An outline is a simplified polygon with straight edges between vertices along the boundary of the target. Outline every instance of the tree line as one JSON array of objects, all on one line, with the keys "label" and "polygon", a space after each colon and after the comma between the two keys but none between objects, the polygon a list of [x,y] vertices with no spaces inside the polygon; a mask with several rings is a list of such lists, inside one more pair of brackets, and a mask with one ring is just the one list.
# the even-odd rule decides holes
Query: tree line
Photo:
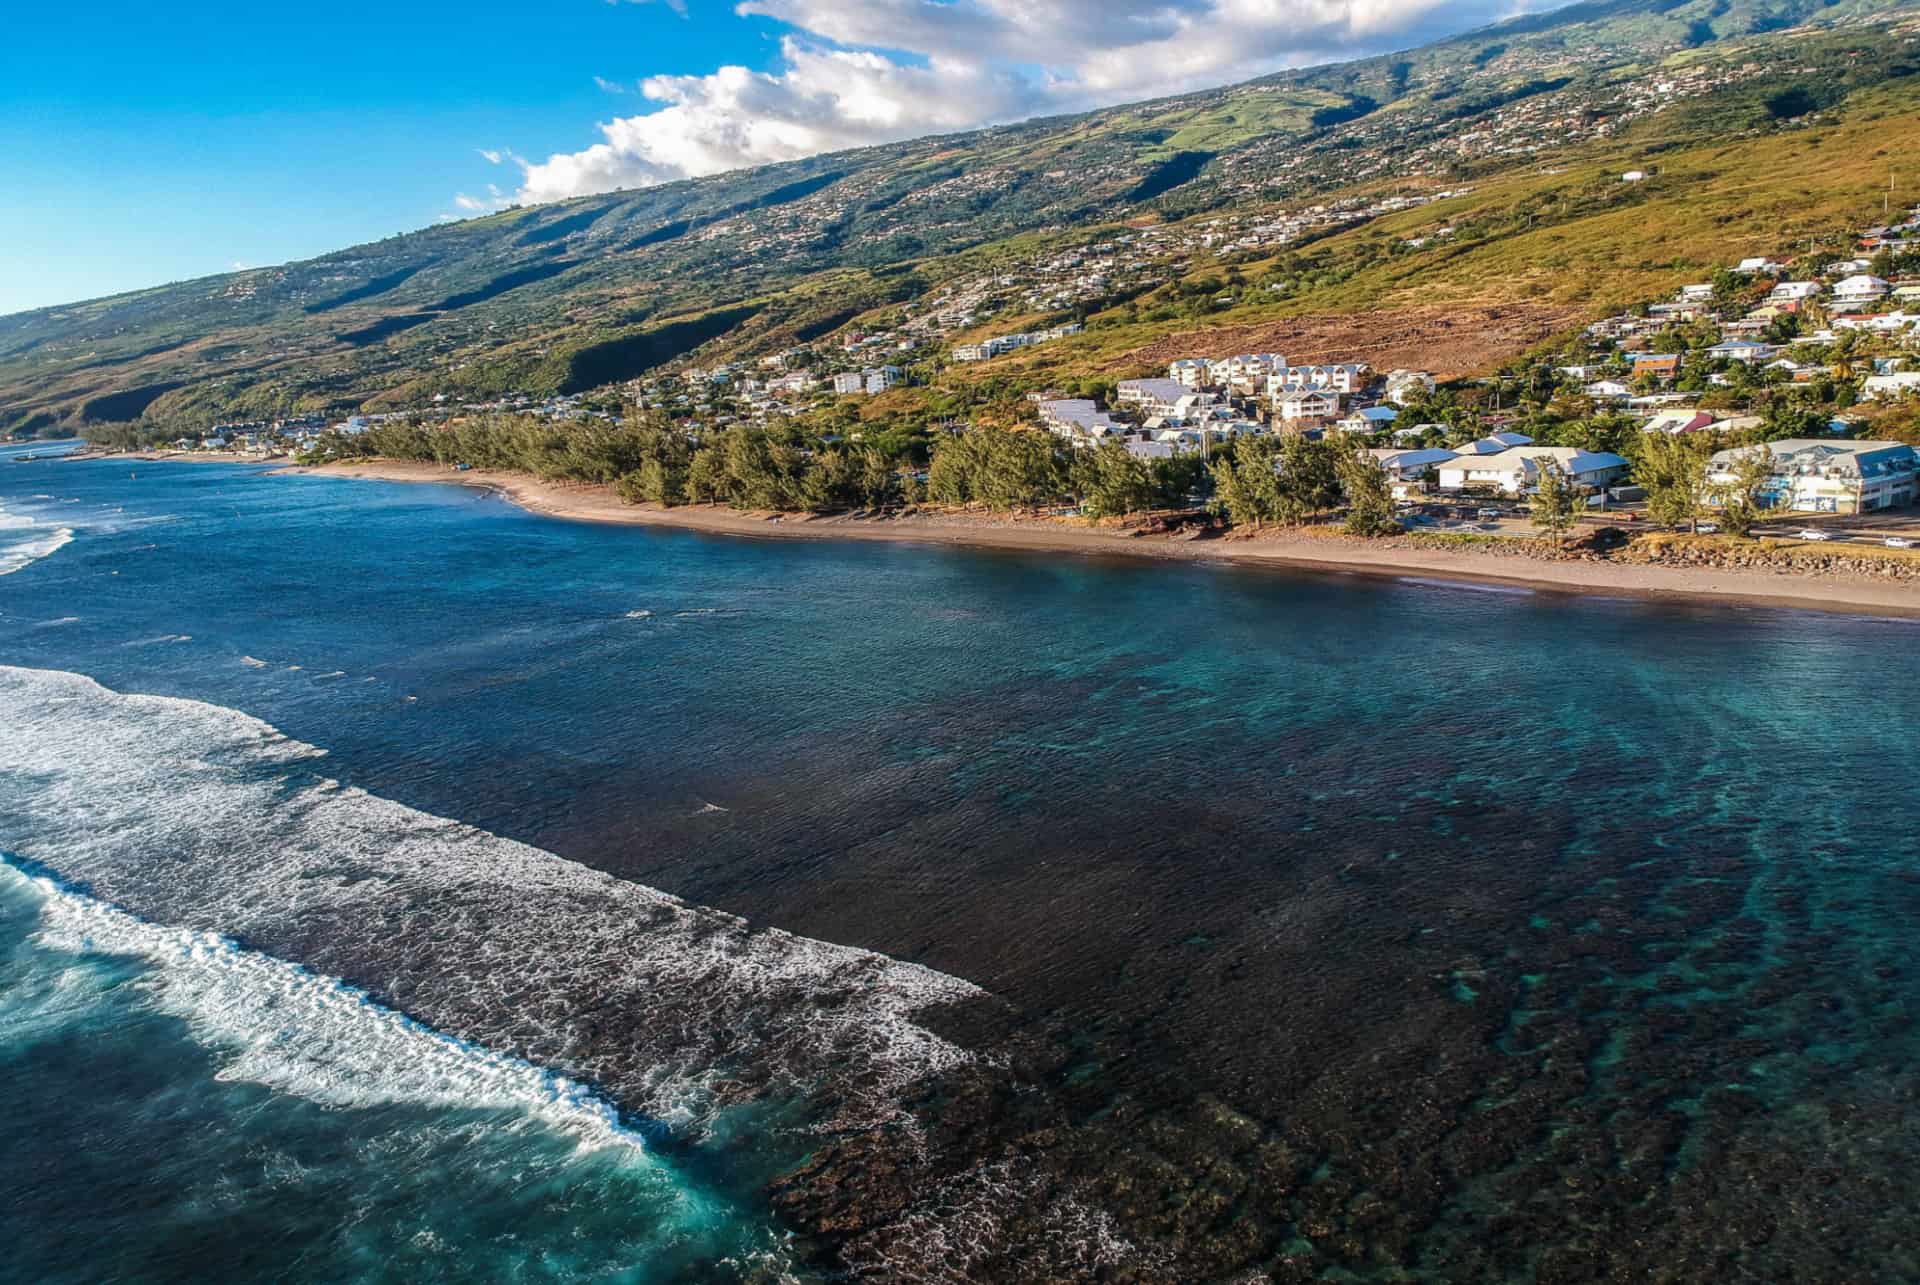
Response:
[{"label": "tree line", "polygon": [[1106,517],[1188,505],[1205,498],[1206,468],[1195,456],[1143,461],[1116,443],[1078,451],[1051,434],[988,424],[937,436],[930,446],[886,436],[877,444],[809,434],[801,425],[784,420],[695,432],[676,428],[660,417],[642,416],[617,425],[610,420],[552,421],[497,413],[472,417],[447,426],[397,421],[375,425],[359,435],[324,434],[315,459],[373,456],[530,473],[544,480],[607,484],[627,503],[726,504],[739,509],[802,512],[882,509],[924,501],[1010,512],[1072,505],[1090,516]]}]

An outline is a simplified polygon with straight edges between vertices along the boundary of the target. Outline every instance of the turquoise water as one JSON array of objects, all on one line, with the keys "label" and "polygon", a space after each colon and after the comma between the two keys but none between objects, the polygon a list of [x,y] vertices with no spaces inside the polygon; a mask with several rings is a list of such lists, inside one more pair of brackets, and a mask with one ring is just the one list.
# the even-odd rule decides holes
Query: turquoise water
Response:
[{"label": "turquoise water", "polygon": [[1587,1273],[1853,1280],[1913,1277],[1915,980],[1907,938],[1920,898],[1913,830],[1920,629],[1908,622],[916,547],[758,542],[548,522],[467,490],[268,476],[243,466],[0,464],[0,845],[17,873],[1,877],[0,1067],[29,1117],[0,1155],[21,1279],[225,1275],[702,1279],[863,1270],[882,1278],[1000,1277],[1565,1279]]}]

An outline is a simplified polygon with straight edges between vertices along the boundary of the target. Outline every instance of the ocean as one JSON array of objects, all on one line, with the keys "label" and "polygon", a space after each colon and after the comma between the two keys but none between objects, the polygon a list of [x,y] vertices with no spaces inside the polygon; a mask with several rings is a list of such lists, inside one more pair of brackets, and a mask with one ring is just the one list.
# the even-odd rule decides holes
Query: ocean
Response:
[{"label": "ocean", "polygon": [[1920,722],[1920,622],[1199,565],[864,543],[762,541],[550,521],[471,489],[281,476],[245,465],[0,460],[0,1078],[16,1110],[0,1145],[0,1279],[1024,1280],[1917,1278],[1916,972],[1908,939],[1920,907],[1913,731]]}]

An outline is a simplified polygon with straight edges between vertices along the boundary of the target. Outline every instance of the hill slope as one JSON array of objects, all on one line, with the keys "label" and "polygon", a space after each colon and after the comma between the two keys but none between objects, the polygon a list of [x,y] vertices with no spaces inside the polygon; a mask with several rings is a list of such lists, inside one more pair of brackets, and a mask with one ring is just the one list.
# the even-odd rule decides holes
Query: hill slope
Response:
[{"label": "hill slope", "polygon": [[[1912,141],[1915,4],[1842,0],[1599,0],[1388,57],[1287,73],[1220,90],[527,209],[433,228],[311,260],[0,318],[0,429],[146,417],[170,422],[412,404],[434,394],[573,391],[634,376],[705,344],[738,355],[815,339],[867,311],[914,300],[1101,229],[1229,213],[1246,221],[1316,203],[1471,185],[1474,192],[1328,239],[1317,279],[1287,281],[1221,321],[1255,325],[1307,312],[1423,301],[1506,303],[1546,295],[1563,310],[1611,299],[1732,239],[1777,235],[1803,215],[1856,212],[1886,175],[1875,134]],[[1111,360],[1180,329],[1178,317],[1130,324],[1061,350]],[[1454,221],[1454,236],[1429,252],[1384,254],[1384,236],[1412,236],[1439,217]],[[1610,171],[1625,159],[1660,166],[1660,180],[1625,193]],[[1290,260],[1243,252],[1255,274],[1283,272]],[[1811,141],[1830,128],[1854,131],[1844,154]],[[1755,163],[1783,146],[1805,162],[1798,170]],[[1197,255],[1181,245],[1163,275],[1177,279]]]}]

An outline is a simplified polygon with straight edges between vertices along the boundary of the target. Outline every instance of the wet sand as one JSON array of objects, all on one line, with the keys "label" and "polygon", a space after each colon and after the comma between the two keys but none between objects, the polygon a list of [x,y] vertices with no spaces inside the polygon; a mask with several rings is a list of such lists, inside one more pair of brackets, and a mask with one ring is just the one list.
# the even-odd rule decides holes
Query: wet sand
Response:
[{"label": "wet sand", "polygon": [[1593,560],[1545,560],[1494,551],[1422,548],[1402,539],[1367,540],[1323,533],[1288,532],[1200,539],[1146,535],[1072,520],[957,513],[922,513],[886,518],[747,513],[717,506],[627,505],[602,485],[545,482],[525,474],[477,469],[457,472],[427,462],[383,461],[287,469],[287,473],[462,485],[491,491],[532,512],[567,520],[664,527],[755,538],[901,541],[1028,551],[1279,565],[1329,572],[1440,579],[1564,592],[1683,599],[1837,612],[1920,616],[1920,585],[1829,576],[1636,565]]}]

